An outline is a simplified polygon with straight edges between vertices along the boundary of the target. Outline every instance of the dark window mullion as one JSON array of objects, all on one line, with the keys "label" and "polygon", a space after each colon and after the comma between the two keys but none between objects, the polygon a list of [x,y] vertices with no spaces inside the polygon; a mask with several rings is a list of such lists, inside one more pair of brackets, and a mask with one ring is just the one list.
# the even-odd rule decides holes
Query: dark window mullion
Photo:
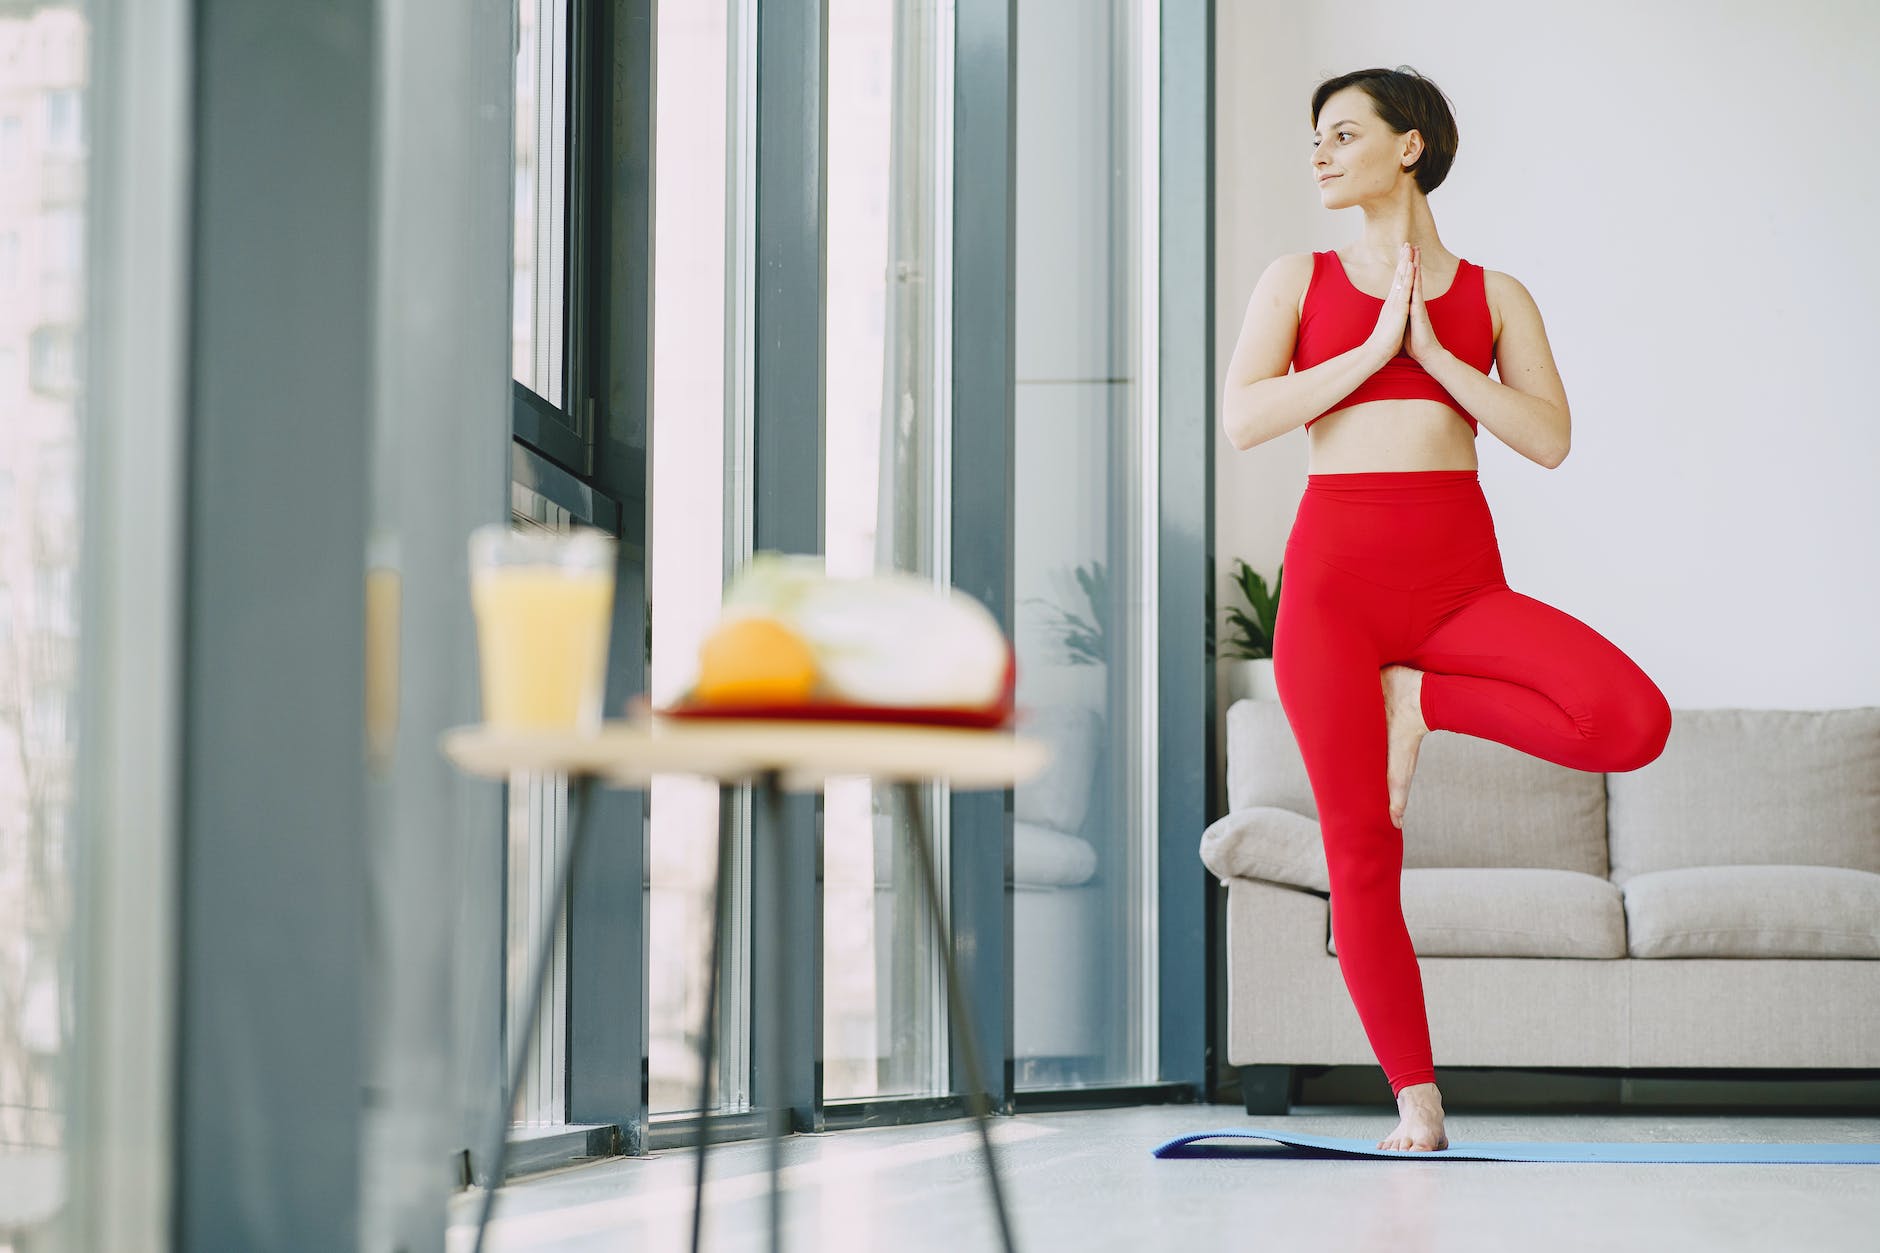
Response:
[{"label": "dark window mullion", "polygon": [[587,444],[578,437],[569,413],[518,381],[512,380],[512,432],[514,439],[579,477],[587,480],[591,463]]},{"label": "dark window mullion", "polygon": [[[827,4],[814,0],[767,0],[756,7],[754,338],[750,513],[752,550],[816,555],[824,551],[823,517],[826,289],[826,130]],[[823,1031],[822,894],[818,880],[822,794],[783,795],[774,817],[760,793],[753,810],[751,934],[756,936],[750,1026],[755,1059],[750,1088],[753,1105],[792,1110],[793,1130],[821,1131],[821,1056]],[[773,1025],[788,1038],[778,1072],[764,1073],[764,1052]]]},{"label": "dark window mullion", "polygon": [[[987,607],[1008,637],[1014,636],[1015,420],[1016,73],[1017,0],[958,0],[954,21],[952,275],[952,411],[941,418],[951,424],[951,584]],[[988,1096],[996,1113],[1014,1112],[1014,912],[1008,860],[1012,837],[1013,790],[949,792],[951,929]],[[962,1051],[962,1023],[950,1023],[949,1091],[963,1093],[968,1086]]]},{"label": "dark window mullion", "polygon": [[592,370],[588,333],[593,286],[586,277],[592,273],[589,191],[592,183],[595,94],[590,84],[602,79],[592,72],[594,49],[594,6],[610,0],[560,0],[566,10],[567,39],[564,110],[564,147],[567,184],[563,204],[563,415],[581,447],[580,460],[573,468],[584,478],[593,475],[595,441]]},{"label": "dark window mullion", "polygon": [[1211,617],[1207,599],[1214,566],[1213,357],[1211,218],[1213,130],[1212,5],[1205,0],[1175,0],[1160,6],[1160,83],[1146,86],[1158,92],[1159,168],[1144,168],[1143,177],[1158,180],[1158,378],[1159,486],[1159,621],[1157,773],[1158,959],[1160,1073],[1150,1078],[1178,1084],[1202,1101],[1212,1100],[1223,1054],[1209,1048],[1221,1028],[1209,989],[1225,972],[1219,915],[1226,898],[1210,874],[1195,868],[1192,833],[1210,822],[1217,756],[1213,661],[1206,644]]},{"label": "dark window mullion", "polygon": [[[611,508],[597,523],[620,538],[605,706],[612,717],[624,714],[628,697],[648,691],[650,655],[647,564],[648,388],[651,342],[650,306],[650,250],[655,0],[573,0],[570,24],[568,248],[567,404],[578,416],[581,480]],[[648,954],[644,950],[649,810],[647,789],[602,788],[593,793],[595,839],[583,844],[570,888],[568,941],[567,1112],[572,1123],[618,1127],[622,1152],[644,1154],[649,1138],[646,1081]]]}]

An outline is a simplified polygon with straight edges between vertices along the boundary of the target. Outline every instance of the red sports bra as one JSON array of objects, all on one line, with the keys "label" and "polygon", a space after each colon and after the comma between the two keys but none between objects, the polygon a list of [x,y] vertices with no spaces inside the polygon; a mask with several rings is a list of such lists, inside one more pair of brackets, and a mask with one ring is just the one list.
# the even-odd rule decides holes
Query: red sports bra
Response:
[{"label": "red sports bra", "polygon": [[[1352,284],[1336,251],[1314,252],[1314,268],[1301,315],[1291,367],[1299,372],[1357,347],[1372,334],[1385,300],[1360,291]],[[1493,327],[1485,290],[1485,274],[1480,266],[1460,259],[1458,272],[1450,287],[1440,296],[1424,301],[1437,338],[1450,353],[1487,374],[1493,362]],[[1418,362],[1402,351],[1320,416],[1369,401],[1397,398],[1430,399],[1449,406],[1477,433],[1480,425]]]}]

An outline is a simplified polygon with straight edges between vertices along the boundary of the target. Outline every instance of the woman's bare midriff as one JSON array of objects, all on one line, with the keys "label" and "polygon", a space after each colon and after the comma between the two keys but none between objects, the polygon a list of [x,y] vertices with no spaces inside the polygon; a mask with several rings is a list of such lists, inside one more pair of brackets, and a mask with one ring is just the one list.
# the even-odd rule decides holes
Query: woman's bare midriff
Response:
[{"label": "woman's bare midriff", "polygon": [[1476,470],[1478,465],[1472,429],[1456,411],[1441,402],[1422,399],[1389,399],[1362,403],[1324,415],[1307,430],[1309,446],[1309,474],[1329,474],[1377,471]]},{"label": "woman's bare midriff", "polygon": [[[1308,473],[1319,474],[1432,470],[1478,470],[1474,430],[1456,410],[1438,401],[1404,398],[1366,402],[1326,414],[1307,427],[1309,450]],[[1499,339],[1500,321],[1491,296],[1490,306],[1493,335]],[[1452,261],[1446,268],[1452,283],[1459,263]],[[1296,304],[1301,315],[1306,291],[1302,287]]]}]

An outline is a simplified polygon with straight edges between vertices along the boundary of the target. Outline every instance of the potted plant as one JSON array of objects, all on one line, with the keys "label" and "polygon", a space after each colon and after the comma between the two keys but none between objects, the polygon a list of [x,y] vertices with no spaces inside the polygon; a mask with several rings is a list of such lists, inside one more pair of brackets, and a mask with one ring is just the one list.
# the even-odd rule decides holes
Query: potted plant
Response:
[{"label": "potted plant", "polygon": [[[1241,559],[1235,558],[1234,583],[1240,589],[1248,608],[1230,605],[1227,614],[1234,632],[1217,663],[1226,681],[1226,698],[1229,704],[1238,699],[1279,699],[1273,677],[1272,644],[1278,617],[1283,576],[1283,561],[1278,569],[1270,593],[1264,579]],[[1210,608],[1209,627],[1212,633],[1214,616]]]}]

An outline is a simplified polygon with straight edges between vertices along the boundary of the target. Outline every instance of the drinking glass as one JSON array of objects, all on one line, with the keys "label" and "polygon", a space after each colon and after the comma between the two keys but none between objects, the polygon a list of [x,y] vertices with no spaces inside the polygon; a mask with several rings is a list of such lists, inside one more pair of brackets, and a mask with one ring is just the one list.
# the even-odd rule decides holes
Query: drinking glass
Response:
[{"label": "drinking glass", "polygon": [[554,729],[593,733],[600,728],[614,588],[616,541],[604,532],[581,526],[567,532],[525,532],[501,523],[478,527],[470,537],[471,587],[476,626],[484,722],[503,729]]}]

